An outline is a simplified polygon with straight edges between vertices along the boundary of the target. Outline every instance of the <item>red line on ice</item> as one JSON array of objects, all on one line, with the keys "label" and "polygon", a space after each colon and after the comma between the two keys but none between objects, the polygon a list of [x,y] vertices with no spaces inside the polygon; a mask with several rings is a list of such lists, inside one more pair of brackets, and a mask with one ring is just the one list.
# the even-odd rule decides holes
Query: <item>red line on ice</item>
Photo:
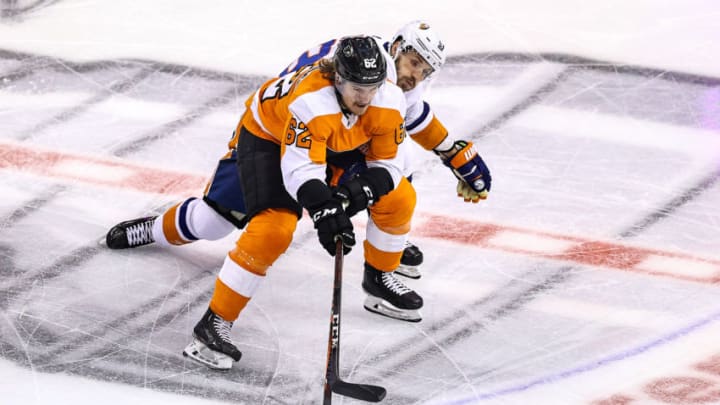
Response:
[{"label": "red line on ice", "polygon": [[[413,234],[417,235],[498,250],[589,265],[670,277],[678,279],[715,284],[720,282],[720,260],[679,252],[673,252],[630,245],[630,244],[557,234],[504,225],[470,221],[462,218],[431,215],[418,227],[414,228]],[[503,232],[531,236],[538,240],[565,241],[568,247],[561,251],[544,253],[531,248],[501,246],[491,243],[492,238]],[[670,269],[643,267],[643,262],[649,259],[666,260],[680,267],[684,264],[701,266],[707,270],[705,275],[688,275],[684,268]]]},{"label": "red line on ice", "polygon": [[[413,231],[414,235],[470,245],[483,248],[558,260],[585,265],[639,272],[684,280],[714,284],[720,282],[720,260],[701,257],[680,252],[670,252],[615,242],[557,234],[498,224],[485,223],[454,217],[435,215],[421,216]],[[0,168],[15,170],[32,174],[105,186],[162,194],[173,194],[181,196],[197,195],[201,193],[207,181],[206,177],[180,172],[130,163],[112,158],[101,158],[61,152],[43,150],[36,146],[0,142]],[[546,251],[541,247],[518,244],[499,245],[492,240],[503,233],[522,237],[543,244],[546,240],[551,246],[560,246],[559,250],[551,248]],[[705,274],[689,274],[680,267],[675,271],[661,266],[656,269],[641,264],[649,258],[662,263],[664,259],[681,267],[685,264],[701,266]],[[64,164],[73,164],[73,171],[63,170]],[[115,179],[112,173],[118,173]]]},{"label": "red line on ice", "polygon": [[[206,177],[134,164],[111,158],[101,158],[65,153],[43,150],[36,147],[16,144],[0,143],[0,168],[12,169],[44,176],[79,181],[101,185],[162,194],[192,195],[202,191],[207,181]],[[69,173],[60,169],[62,164],[72,163],[86,166],[87,173]],[[107,170],[110,175],[100,178],[96,173],[102,170]],[[113,178],[112,173],[119,171],[123,174]]]}]

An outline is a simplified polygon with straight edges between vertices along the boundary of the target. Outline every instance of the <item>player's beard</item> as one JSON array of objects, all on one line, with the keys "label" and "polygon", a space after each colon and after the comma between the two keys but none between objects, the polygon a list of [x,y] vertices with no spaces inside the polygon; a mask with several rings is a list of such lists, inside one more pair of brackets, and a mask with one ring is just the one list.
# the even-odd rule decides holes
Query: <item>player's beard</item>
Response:
[{"label": "player's beard", "polygon": [[415,88],[416,87],[416,83],[415,79],[410,76],[402,76],[398,78],[397,83],[398,87],[399,87],[405,92],[409,91]]}]

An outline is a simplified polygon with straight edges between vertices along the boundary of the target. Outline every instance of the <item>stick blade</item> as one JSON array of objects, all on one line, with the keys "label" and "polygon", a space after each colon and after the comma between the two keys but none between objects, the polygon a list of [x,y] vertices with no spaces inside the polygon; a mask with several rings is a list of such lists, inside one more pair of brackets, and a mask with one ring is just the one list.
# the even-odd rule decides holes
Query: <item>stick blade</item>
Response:
[{"label": "stick blade", "polygon": [[349,383],[338,379],[332,384],[331,389],[336,394],[370,402],[379,402],[385,398],[386,394],[386,389],[382,387],[373,385]]}]

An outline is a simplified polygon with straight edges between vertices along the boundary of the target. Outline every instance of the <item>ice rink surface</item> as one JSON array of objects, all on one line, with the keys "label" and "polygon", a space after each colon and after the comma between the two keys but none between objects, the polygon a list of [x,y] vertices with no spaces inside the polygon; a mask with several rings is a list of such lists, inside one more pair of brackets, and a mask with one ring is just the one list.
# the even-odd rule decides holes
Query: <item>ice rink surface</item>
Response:
[{"label": "ice rink surface", "polygon": [[[237,236],[167,250],[152,246],[129,251],[110,251],[100,243],[109,227],[122,220],[158,212],[187,196],[200,195],[242,112],[244,99],[265,79],[282,70],[301,50],[340,34],[370,32],[387,36],[409,19],[428,18],[445,39],[451,56],[427,100],[454,137],[474,140],[495,179],[489,200],[467,205],[455,196],[453,177],[431,153],[417,152],[418,208],[411,239],[424,250],[423,278],[406,282],[424,297],[423,322],[413,324],[379,317],[362,309],[361,248],[345,258],[341,374],[345,380],[384,385],[389,393],[383,404],[585,404],[589,405],[720,404],[720,46],[719,9],[713,1],[607,2],[593,6],[560,0],[549,7],[526,1],[464,1],[442,5],[424,1],[388,4],[379,1],[343,6],[338,2],[212,2],[212,6],[185,1],[132,5],[109,1],[1,1],[0,32],[0,404],[314,404],[321,403],[332,283],[332,259],[320,248],[309,220],[300,221],[294,241],[235,324],[232,335],[244,356],[229,372],[213,372],[180,356],[209,300],[218,269]],[[358,237],[364,236],[365,217],[354,218]],[[334,404],[362,403],[336,396]]]}]

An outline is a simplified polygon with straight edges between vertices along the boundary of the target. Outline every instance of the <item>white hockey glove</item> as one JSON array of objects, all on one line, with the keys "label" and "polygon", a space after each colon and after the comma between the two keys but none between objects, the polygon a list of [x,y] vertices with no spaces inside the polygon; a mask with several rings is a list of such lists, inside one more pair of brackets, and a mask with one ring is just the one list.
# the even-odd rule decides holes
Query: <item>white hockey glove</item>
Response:
[{"label": "white hockey glove", "polygon": [[480,200],[486,199],[491,188],[492,179],[488,168],[482,159],[478,154],[472,142],[468,142],[460,140],[455,142],[452,148],[446,151],[435,151],[441,158],[444,164],[450,168],[455,176],[458,180],[457,191],[458,196],[463,198],[465,202],[471,202],[476,203]]}]

